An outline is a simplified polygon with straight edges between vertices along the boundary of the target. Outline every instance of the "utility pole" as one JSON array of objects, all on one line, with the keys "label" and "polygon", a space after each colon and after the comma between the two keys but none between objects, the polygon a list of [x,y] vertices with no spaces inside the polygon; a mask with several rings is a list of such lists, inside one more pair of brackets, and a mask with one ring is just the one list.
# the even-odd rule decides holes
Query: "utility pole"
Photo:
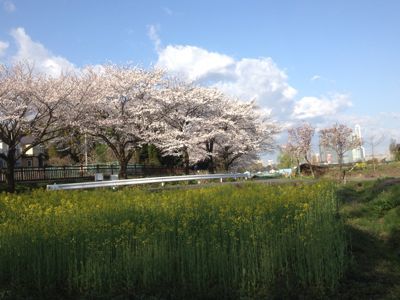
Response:
[{"label": "utility pole", "polygon": [[87,140],[87,135],[85,132],[84,137],[84,144],[85,160],[85,166],[87,169],[88,163],[88,155]]}]

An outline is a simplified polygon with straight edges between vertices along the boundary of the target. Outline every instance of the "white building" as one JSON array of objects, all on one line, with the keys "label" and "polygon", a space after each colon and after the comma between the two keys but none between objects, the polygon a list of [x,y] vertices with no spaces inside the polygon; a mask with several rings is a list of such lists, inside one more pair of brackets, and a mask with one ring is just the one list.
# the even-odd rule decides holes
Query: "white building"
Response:
[{"label": "white building", "polygon": [[361,146],[358,147],[352,150],[352,162],[357,162],[364,161],[365,159],[365,148],[361,145],[363,144],[360,125],[356,124],[358,125],[355,125],[355,138],[357,138],[360,142]]},{"label": "white building", "polygon": [[[27,151],[22,156],[16,163],[16,167],[41,167],[44,165],[45,157],[44,152],[44,148],[40,146],[35,146]],[[23,149],[30,146],[33,140],[31,137],[24,137],[21,141],[17,146],[17,155],[19,155]],[[0,153],[4,153],[8,151],[8,145],[0,140]],[[6,162],[0,158],[0,168],[6,168]]]}]

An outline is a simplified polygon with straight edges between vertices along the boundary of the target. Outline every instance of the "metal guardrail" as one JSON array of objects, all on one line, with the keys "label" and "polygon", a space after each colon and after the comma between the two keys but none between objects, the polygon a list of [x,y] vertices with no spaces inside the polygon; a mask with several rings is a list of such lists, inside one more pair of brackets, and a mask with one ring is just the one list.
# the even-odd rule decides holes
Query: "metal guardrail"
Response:
[{"label": "metal guardrail", "polygon": [[218,174],[196,175],[173,176],[161,177],[153,177],[134,179],[113,180],[107,181],[101,181],[80,183],[62,184],[57,184],[47,185],[47,190],[64,190],[83,189],[105,187],[113,187],[142,184],[157,183],[165,184],[167,182],[189,181],[193,180],[200,181],[202,180],[219,179],[222,183],[223,179],[236,179],[241,178],[248,179],[249,175],[245,173],[236,173],[232,174]]}]

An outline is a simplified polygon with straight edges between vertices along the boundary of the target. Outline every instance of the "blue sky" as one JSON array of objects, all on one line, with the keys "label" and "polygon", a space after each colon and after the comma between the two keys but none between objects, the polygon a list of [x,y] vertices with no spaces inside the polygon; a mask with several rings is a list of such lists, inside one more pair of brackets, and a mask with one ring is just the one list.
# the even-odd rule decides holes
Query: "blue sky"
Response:
[{"label": "blue sky", "polygon": [[43,71],[56,72],[63,68],[79,68],[88,64],[98,64],[110,61],[117,63],[131,62],[145,66],[156,65],[201,83],[218,86],[225,91],[245,99],[256,98],[260,105],[271,112],[272,116],[287,125],[307,120],[319,128],[337,122],[344,122],[353,128],[356,123],[361,124],[365,136],[373,134],[385,134],[386,142],[379,151],[386,152],[388,140],[393,137],[400,141],[399,125],[400,121],[399,101],[400,97],[400,1],[233,1],[85,1],[69,0],[37,1],[0,0],[0,62],[7,63],[20,59],[33,60]]}]

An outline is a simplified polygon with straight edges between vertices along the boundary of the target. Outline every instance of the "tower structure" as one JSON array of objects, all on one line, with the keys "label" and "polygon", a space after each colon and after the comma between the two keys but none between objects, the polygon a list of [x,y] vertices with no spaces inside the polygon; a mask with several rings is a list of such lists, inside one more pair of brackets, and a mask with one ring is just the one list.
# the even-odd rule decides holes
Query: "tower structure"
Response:
[{"label": "tower structure", "polygon": [[363,142],[361,132],[361,126],[357,124],[355,127],[354,134],[356,139],[358,139],[360,143],[360,146],[352,150],[352,160],[353,162],[364,161],[365,159],[365,148],[361,145],[363,145]]}]

